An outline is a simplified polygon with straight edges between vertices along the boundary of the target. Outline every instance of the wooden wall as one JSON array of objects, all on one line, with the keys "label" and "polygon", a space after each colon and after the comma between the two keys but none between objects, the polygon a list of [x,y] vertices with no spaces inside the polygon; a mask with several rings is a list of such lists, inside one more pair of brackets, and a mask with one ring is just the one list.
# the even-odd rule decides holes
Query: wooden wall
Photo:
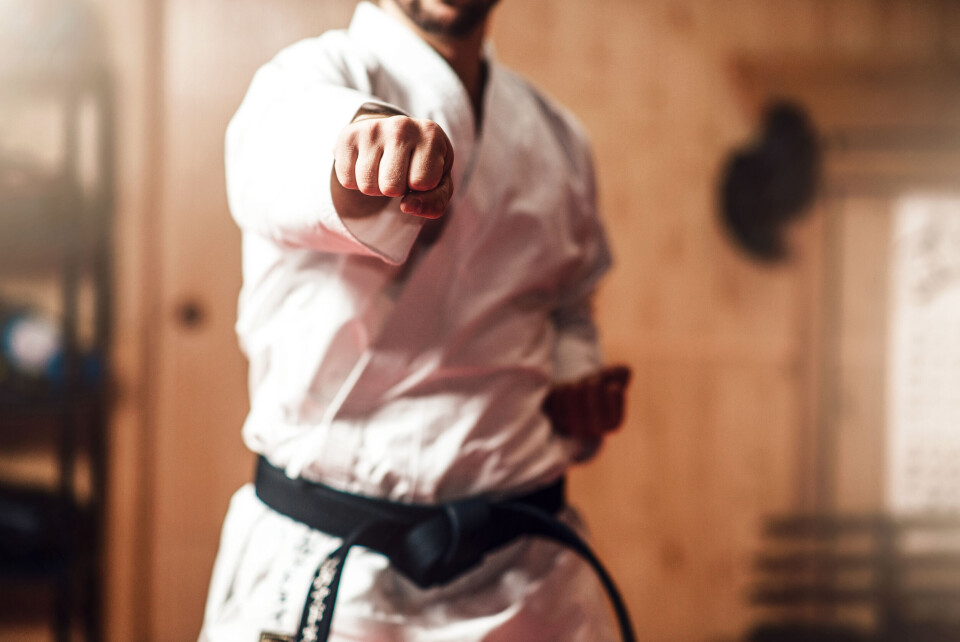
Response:
[{"label": "wooden wall", "polygon": [[[595,141],[603,204],[618,262],[597,303],[607,354],[635,368],[628,424],[593,465],[574,474],[574,496],[592,525],[597,545],[625,590],[642,639],[675,642],[732,640],[749,622],[745,593],[761,515],[811,506],[810,441],[815,419],[822,221],[813,219],[796,232],[799,252],[790,264],[776,269],[754,266],[730,248],[716,220],[714,204],[718,170],[726,152],[747,137],[752,124],[730,69],[736,56],[888,55],[913,58],[957,52],[960,12],[950,0],[602,0],[560,3],[555,0],[504,0],[493,33],[499,57],[565,103],[584,120]],[[348,23],[354,0],[98,0],[109,20],[120,77],[122,129],[116,369],[120,379],[114,436],[109,609],[110,639],[178,642],[196,637],[221,521],[231,492],[249,477],[251,461],[238,434],[246,410],[245,371],[232,331],[239,285],[239,235],[228,217],[223,187],[222,142],[224,129],[256,67],[289,41]]]},{"label": "wooden wall", "polygon": [[[771,270],[752,265],[731,250],[714,220],[716,176],[724,154],[746,135],[751,123],[729,74],[733,58],[926,58],[957,47],[957,9],[949,3],[864,1],[614,1],[557,5],[544,1],[505,3],[498,19],[499,53],[575,109],[595,137],[603,201],[619,264],[602,293],[599,310],[609,356],[629,362],[638,373],[632,393],[629,424],[596,465],[575,476],[576,494],[588,513],[604,558],[612,562],[646,640],[679,641],[733,639],[751,615],[744,603],[761,515],[814,505],[813,434],[821,415],[818,407],[823,221],[815,218],[796,234],[801,251],[791,265]],[[838,429],[846,479],[832,480],[844,508],[876,508],[881,463],[856,447],[876,448],[881,424],[868,414],[883,372],[875,368],[882,335],[882,315],[845,321],[845,334],[868,330],[865,350],[844,362],[846,369],[865,371],[856,384],[867,387]],[[886,222],[879,217],[857,219],[865,233],[846,237],[854,279],[846,283],[848,299],[884,283],[875,273]],[[870,297],[859,309],[867,314],[878,300]]]}]

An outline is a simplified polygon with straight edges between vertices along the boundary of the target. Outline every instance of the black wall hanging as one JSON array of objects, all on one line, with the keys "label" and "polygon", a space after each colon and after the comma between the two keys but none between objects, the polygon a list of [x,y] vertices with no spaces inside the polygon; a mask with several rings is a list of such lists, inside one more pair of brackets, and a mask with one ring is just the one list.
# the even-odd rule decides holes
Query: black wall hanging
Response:
[{"label": "black wall hanging", "polygon": [[764,112],[762,128],[755,140],[733,151],[723,169],[720,188],[720,213],[726,230],[736,245],[753,259],[771,263],[784,259],[788,253],[785,237],[786,227],[807,212],[814,201],[821,181],[821,151],[817,132],[803,108],[791,102],[779,101],[769,105]]}]

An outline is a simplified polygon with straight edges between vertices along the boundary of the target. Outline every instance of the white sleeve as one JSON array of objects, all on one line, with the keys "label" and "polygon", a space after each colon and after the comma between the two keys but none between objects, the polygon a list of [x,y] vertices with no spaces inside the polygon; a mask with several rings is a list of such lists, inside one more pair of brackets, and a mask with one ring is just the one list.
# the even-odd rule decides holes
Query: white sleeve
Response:
[{"label": "white sleeve", "polygon": [[557,338],[554,348],[554,379],[559,382],[572,381],[598,371],[603,366],[603,357],[599,346],[598,335],[593,319],[591,302],[589,298],[554,310],[553,321],[557,331]]},{"label": "white sleeve", "polygon": [[584,138],[584,159],[581,171],[585,186],[579,206],[575,212],[574,233],[580,248],[580,266],[566,286],[558,306],[553,312],[552,319],[557,332],[554,348],[554,378],[558,381],[571,381],[595,372],[603,366],[603,357],[599,344],[598,332],[594,323],[592,301],[598,283],[611,266],[612,260],[606,237],[598,214],[596,188],[593,162]]},{"label": "white sleeve", "polygon": [[226,170],[228,198],[232,215],[241,229],[266,236],[280,244],[329,252],[359,254],[378,257],[393,264],[404,262],[422,225],[422,218],[401,214],[397,198],[379,214],[361,218],[342,219],[333,205],[330,184],[333,168],[333,149],[338,134],[366,104],[402,111],[353,86],[351,71],[337,64],[337,60],[312,44],[295,45],[258,71],[242,104],[228,127],[226,138]]}]

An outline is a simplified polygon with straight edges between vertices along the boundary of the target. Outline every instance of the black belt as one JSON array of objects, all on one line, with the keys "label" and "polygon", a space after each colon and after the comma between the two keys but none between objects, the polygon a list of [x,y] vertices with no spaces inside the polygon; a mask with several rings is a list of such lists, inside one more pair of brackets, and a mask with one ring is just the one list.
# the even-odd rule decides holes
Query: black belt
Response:
[{"label": "black belt", "polygon": [[635,638],[627,610],[610,576],[582,538],[555,515],[564,507],[564,480],[529,494],[493,501],[482,498],[472,498],[435,505],[397,503],[338,491],[322,484],[287,477],[285,473],[260,456],[257,467],[255,484],[257,496],[270,508],[312,528],[342,539],[341,546],[327,557],[317,569],[303,609],[294,642],[323,642],[328,639],[339,584],[346,556],[354,545],[360,545],[385,555],[392,565],[420,587],[429,588],[446,583],[480,563],[487,554],[523,536],[536,536],[550,539],[575,551],[589,563],[596,573],[613,605],[624,642],[634,642]]}]

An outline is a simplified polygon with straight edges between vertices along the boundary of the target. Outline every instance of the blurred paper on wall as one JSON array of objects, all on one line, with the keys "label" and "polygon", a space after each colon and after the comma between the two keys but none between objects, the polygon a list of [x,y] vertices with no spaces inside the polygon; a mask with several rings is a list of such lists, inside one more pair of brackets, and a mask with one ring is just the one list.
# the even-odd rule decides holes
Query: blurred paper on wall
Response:
[{"label": "blurred paper on wall", "polygon": [[888,417],[889,460],[888,497],[890,508],[896,512],[960,511],[960,433],[956,426],[960,411],[960,196],[911,196],[902,199],[894,217],[891,273]]}]

